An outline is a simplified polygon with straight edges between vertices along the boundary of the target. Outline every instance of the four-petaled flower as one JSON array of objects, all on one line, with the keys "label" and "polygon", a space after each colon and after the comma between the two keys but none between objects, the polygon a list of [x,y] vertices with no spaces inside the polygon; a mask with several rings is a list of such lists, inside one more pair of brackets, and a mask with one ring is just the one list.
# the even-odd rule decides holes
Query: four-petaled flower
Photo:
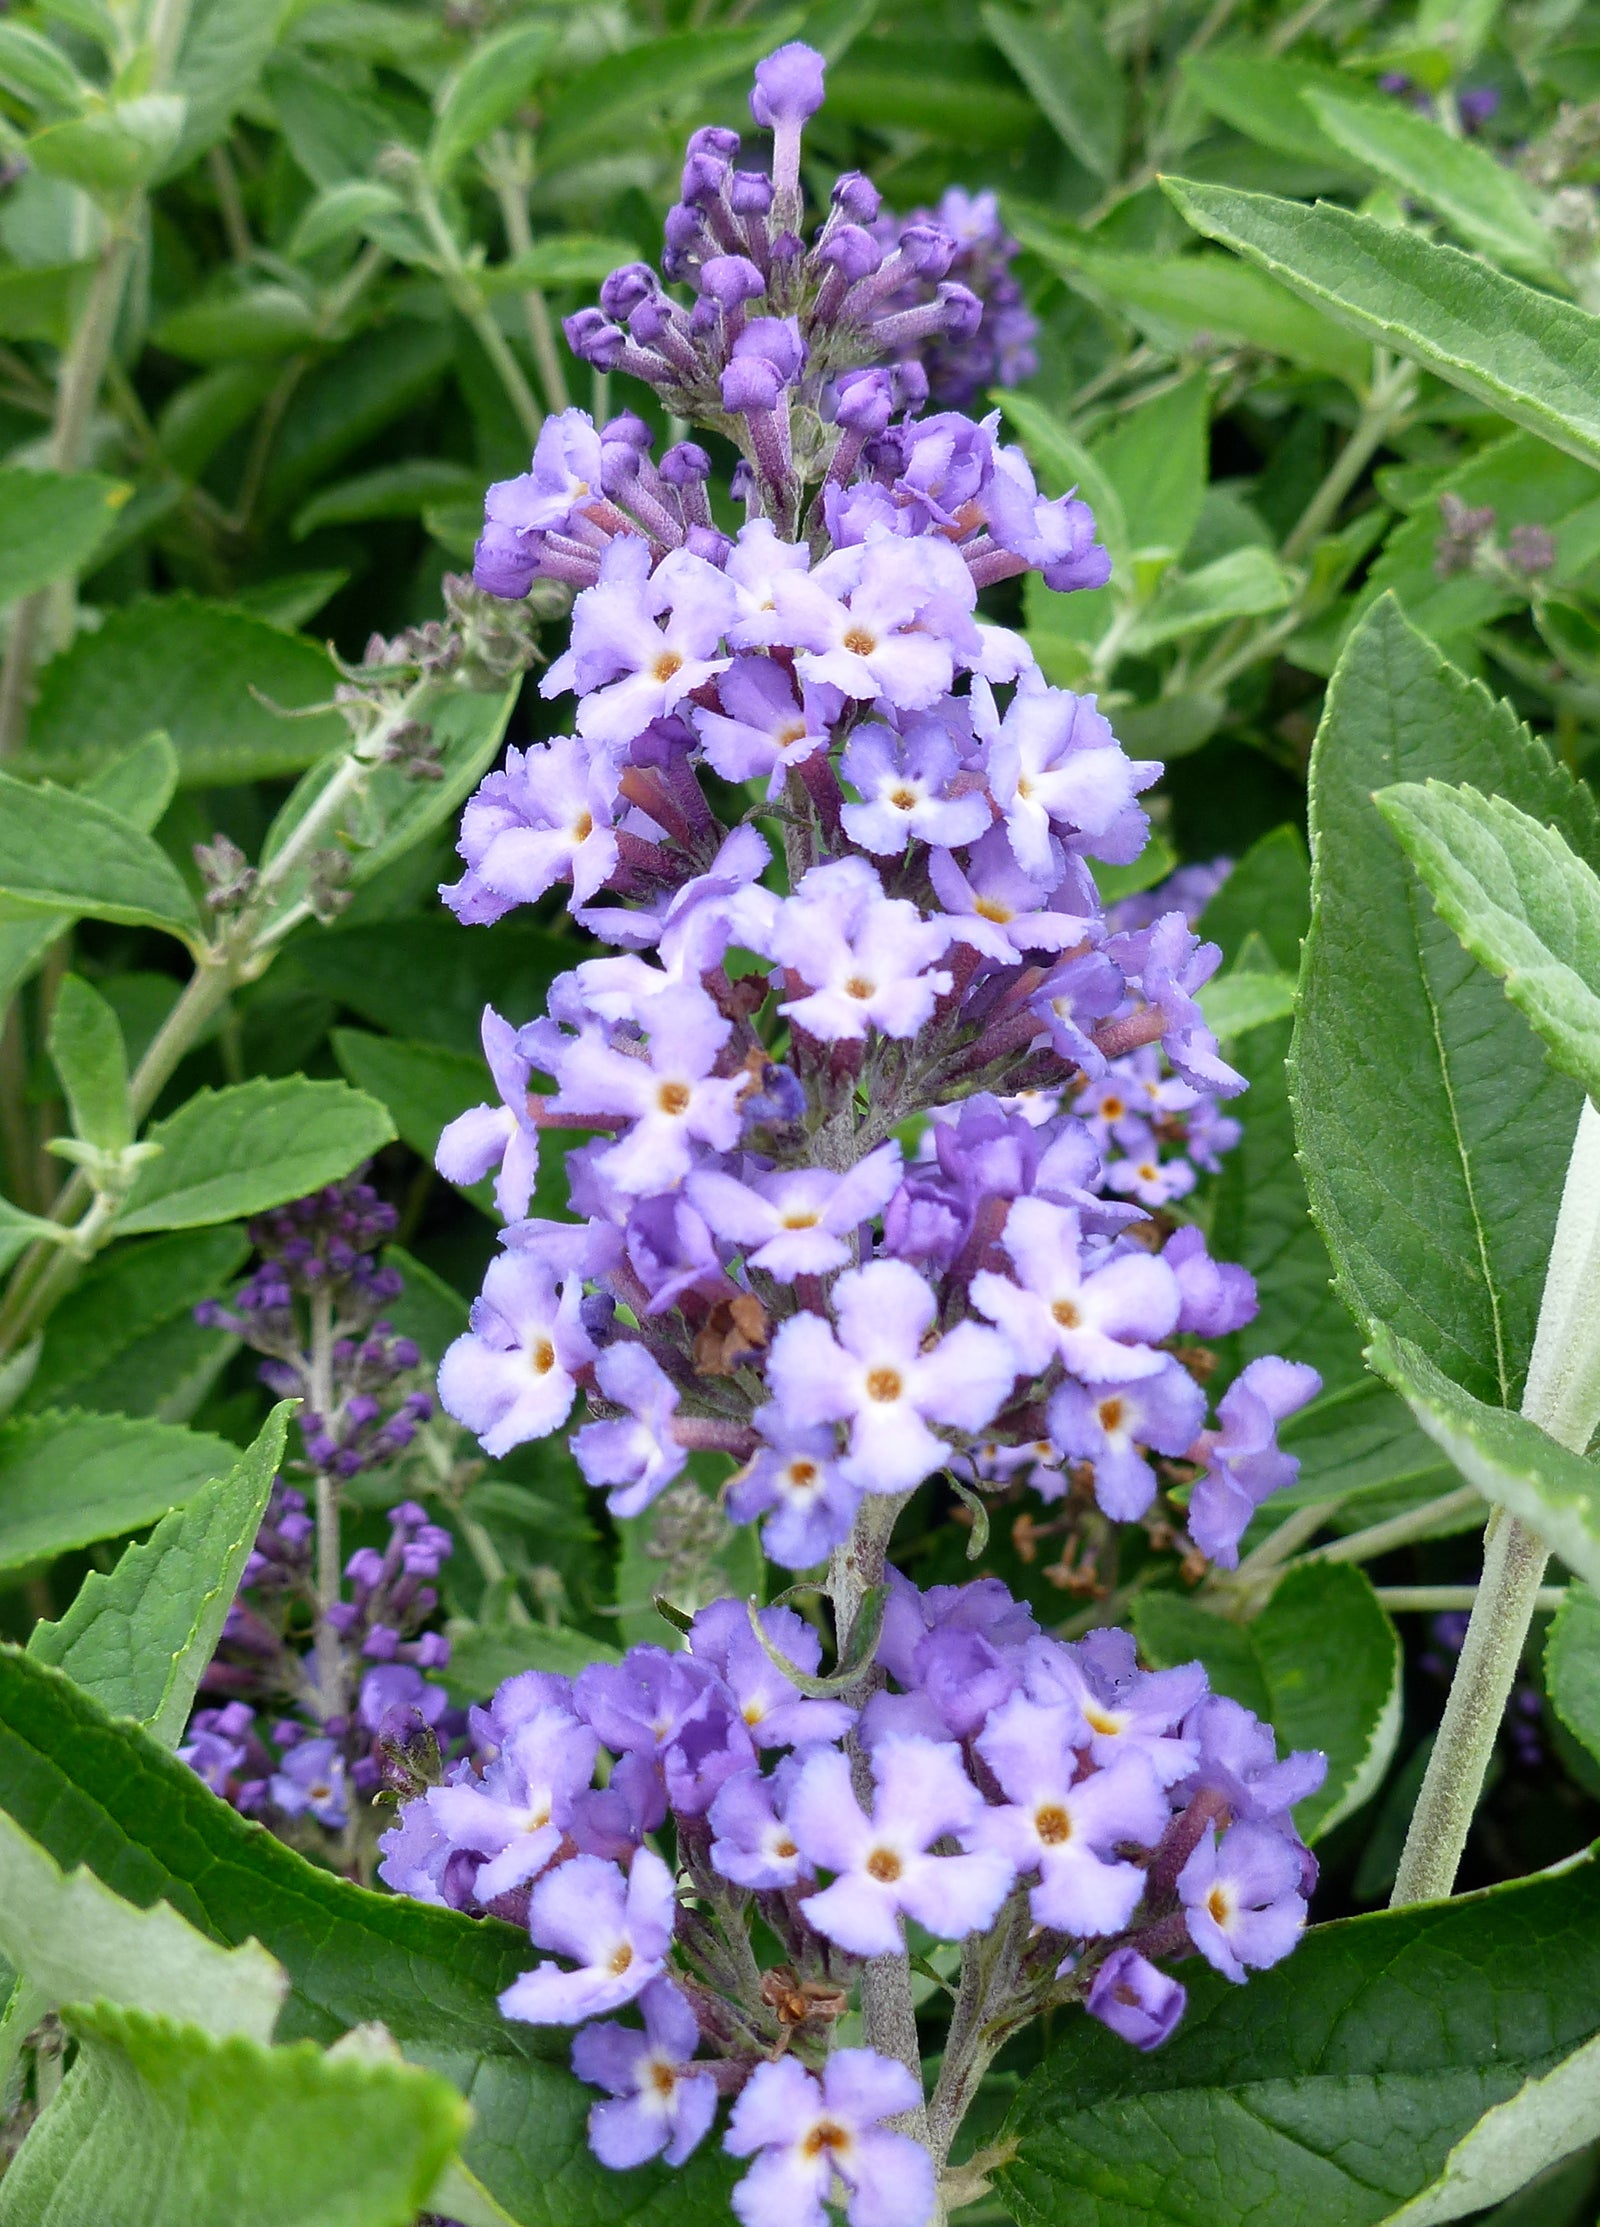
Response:
[{"label": "four-petaled flower", "polygon": [[631,2002],[664,1973],[676,1906],[672,1876],[663,1860],[647,1847],[637,1850],[625,1875],[616,1863],[579,1853],[538,1880],[530,1899],[528,1925],[533,1943],[574,1961],[574,1971],[544,1961],[511,1983],[498,1998],[504,2016],[535,2024],[572,2024]]},{"label": "four-petaled flower", "polygon": [[932,2161],[926,2149],[903,2134],[885,2128],[881,2122],[914,2109],[923,2100],[917,2082],[906,2067],[869,2049],[835,2050],[818,2080],[790,2055],[758,2066],[735,2104],[723,2145],[732,2155],[757,2159],[732,2193],[732,2206],[743,2227],[824,2227],[826,2205],[840,2182],[849,2227],[926,2227],[933,2215],[935,2196]]}]

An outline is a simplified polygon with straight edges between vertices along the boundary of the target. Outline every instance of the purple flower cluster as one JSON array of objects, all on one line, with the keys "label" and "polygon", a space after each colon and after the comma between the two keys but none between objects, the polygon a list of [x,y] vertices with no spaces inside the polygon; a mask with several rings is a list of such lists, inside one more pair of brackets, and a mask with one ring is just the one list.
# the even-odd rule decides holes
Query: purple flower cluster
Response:
[{"label": "purple flower cluster", "polygon": [[[301,1492],[276,1484],[218,1648],[200,1683],[208,1702],[194,1714],[181,1755],[216,1792],[244,1812],[282,1821],[308,1817],[316,1825],[342,1834],[352,1821],[351,1794],[371,1798],[383,1781],[384,1744],[442,1724],[449,1707],[444,1689],[424,1676],[449,1661],[449,1641],[424,1627],[439,1606],[435,1581],[454,1541],[415,1501],[392,1508],[386,1549],[360,1548],[346,1562],[344,1597],[324,1607],[319,1601],[314,1570],[315,1524]],[[355,1705],[323,1693],[314,1635],[323,1622],[337,1635],[345,1688]]]},{"label": "purple flower cluster", "polygon": [[[1181,2017],[1185,1990],[1159,1963],[1196,1952],[1235,1982],[1287,1955],[1299,1935],[1315,1870],[1289,1812],[1322,1782],[1323,1757],[1278,1758],[1271,1729],[1209,1688],[1202,1666],[1144,1673],[1127,1633],[1104,1629],[1071,1646],[1047,1637],[997,1579],[922,1592],[892,1572],[874,1661],[857,1681],[819,1679],[819,1635],[794,1609],[720,1600],[694,1617],[683,1653],[645,1646],[573,1679],[524,1672],[471,1715],[471,1752],[410,1803],[383,1842],[382,1878],[419,1899],[515,1918],[545,1956],[501,1997],[508,2018],[581,2027],[572,2058],[579,2076],[609,2092],[591,2113],[591,2144],[608,2165],[682,2161],[710,2129],[719,2096],[736,2096],[724,2146],[755,2161],[733,2202],[746,2227],[818,2223],[838,2177],[851,2218],[885,2227],[922,2227],[934,2207],[929,2153],[881,2123],[921,2105],[920,2087],[903,2064],[830,2045],[864,1961],[903,1952],[907,1919],[947,1943],[982,1937],[989,2045],[1048,2007],[1076,2001],[1137,2047],[1157,2046]],[[763,1967],[750,1937],[757,1920],[780,1952]],[[657,1852],[658,1830],[671,1818],[675,1869]],[[613,2022],[635,2004],[643,2027]]]},{"label": "purple flower cluster", "polygon": [[[798,128],[821,100],[821,61],[791,46],[758,70],[754,114],[776,137],[772,180],[733,170],[731,134],[695,135],[665,265],[698,290],[690,313],[641,265],[606,282],[612,338],[584,342],[742,440],[747,521],[732,539],[710,525],[703,451],[674,448],[655,467],[645,426],[628,416],[599,431],[577,410],[547,422],[529,475],[490,490],[478,577],[508,595],[548,570],[578,583],[570,644],[540,686],[575,701],[574,734],[511,752],[465,807],[459,845],[466,872],[442,894],[464,922],[488,923],[563,886],[578,921],[617,949],[558,978],[545,1016],[519,1029],[490,1010],[483,1042],[500,1101],[462,1115],[440,1139],[438,1166],[457,1183],[496,1176],[506,1244],[439,1376],[442,1403],[494,1456],[565,1426],[580,1389],[591,1411],[574,1451],[617,1515],[636,1516],[705,1448],[737,1460],[726,1507],[790,1567],[809,1567],[844,1542],[867,1495],[901,1496],[978,1449],[1046,1448],[1045,1477],[1081,1469],[1109,1517],[1141,1518],[1162,1482],[1149,1456],[1195,1464],[1189,1530],[1202,1553],[1230,1563],[1256,1501],[1294,1474],[1274,1427],[1318,1388],[1315,1372],[1270,1359],[1211,1425],[1194,1342],[1233,1331],[1256,1310],[1251,1278],[1147,1210],[1175,1202],[1238,1133],[1215,1103],[1239,1090],[1195,1002],[1221,955],[1193,932],[1187,886],[1167,908],[1108,918],[1089,862],[1134,860],[1149,835],[1137,798],[1160,769],[1128,759],[1094,700],[1046,684],[1025,640],[979,615],[979,589],[1027,567],[1063,591],[1107,577],[1086,506],[1039,497],[1025,460],[985,420],[911,414],[902,367],[862,364],[935,328],[880,312],[940,227],[910,224],[881,265],[865,181],[846,178],[810,251],[795,235]],[[528,1217],[543,1130],[599,1133],[566,1157],[575,1221]],[[750,365],[783,363],[756,402]],[[812,406],[835,381],[832,430]]]},{"label": "purple flower cluster", "polygon": [[[982,305],[982,317],[974,329],[934,337],[920,346],[920,362],[928,383],[929,400],[940,406],[965,411],[993,387],[1012,388],[1031,378],[1039,366],[1035,348],[1038,326],[1011,268],[1019,247],[1000,221],[998,198],[993,191],[970,192],[954,186],[946,190],[936,210],[916,209],[903,221],[880,215],[872,231],[887,254],[895,248],[903,228],[939,227],[958,243],[946,276],[969,289]],[[934,288],[926,279],[910,282],[892,306],[911,308],[933,296]]]},{"label": "purple flower cluster", "polygon": [[228,1331],[265,1356],[258,1375],[276,1395],[305,1400],[299,1419],[308,1467],[343,1480],[397,1458],[433,1411],[432,1397],[421,1390],[386,1400],[396,1379],[418,1368],[422,1357],[412,1339],[396,1335],[380,1313],[404,1288],[397,1269],[380,1265],[375,1255],[396,1230],[397,1214],[367,1183],[354,1176],[250,1221],[246,1230],[261,1260],[230,1306],[208,1300],[194,1310],[202,1326]]}]

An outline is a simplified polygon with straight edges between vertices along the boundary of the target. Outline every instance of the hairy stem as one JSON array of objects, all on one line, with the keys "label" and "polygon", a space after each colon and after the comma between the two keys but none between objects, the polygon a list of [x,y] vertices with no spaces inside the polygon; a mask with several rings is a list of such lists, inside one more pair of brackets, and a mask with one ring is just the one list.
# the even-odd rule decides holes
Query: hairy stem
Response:
[{"label": "hairy stem", "polygon": [[[564,411],[571,401],[554,325],[544,293],[538,287],[526,287],[521,296],[530,345],[545,394],[547,408],[554,412]],[[492,174],[510,252],[515,259],[531,251],[534,244],[527,203],[527,168],[512,159],[495,164]]]}]

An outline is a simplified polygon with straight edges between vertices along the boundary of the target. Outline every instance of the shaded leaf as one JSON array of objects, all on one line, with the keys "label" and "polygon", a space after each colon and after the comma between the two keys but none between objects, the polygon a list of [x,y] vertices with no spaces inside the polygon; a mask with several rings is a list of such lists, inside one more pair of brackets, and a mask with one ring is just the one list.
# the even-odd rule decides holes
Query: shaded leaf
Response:
[{"label": "shaded leaf", "polygon": [[51,1410],[39,1415],[13,1416],[0,1424],[0,1569],[15,1570],[102,1539],[116,1538],[159,1519],[188,1500],[205,1483],[232,1470],[238,1450],[215,1436],[149,1421]]},{"label": "shaded leaf", "polygon": [[116,1225],[120,1235],[183,1228],[243,1218],[342,1178],[392,1138],[394,1130],[380,1105],[339,1082],[316,1082],[297,1076],[274,1080],[262,1078],[218,1092],[203,1090],[147,1132],[147,1141],[161,1145],[160,1156],[145,1163]]}]

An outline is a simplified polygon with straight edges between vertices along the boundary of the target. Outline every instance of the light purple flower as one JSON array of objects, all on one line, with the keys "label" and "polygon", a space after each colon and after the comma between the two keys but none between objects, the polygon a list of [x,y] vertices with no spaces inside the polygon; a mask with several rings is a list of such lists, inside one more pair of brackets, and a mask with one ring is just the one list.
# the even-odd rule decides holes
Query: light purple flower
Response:
[{"label": "light purple flower", "polygon": [[1258,1308],[1255,1283],[1248,1271],[1237,1264],[1217,1262],[1209,1256],[1204,1235],[1196,1225],[1188,1225],[1174,1232],[1160,1255],[1177,1277],[1181,1295],[1178,1330],[1206,1338],[1223,1336],[1253,1320]]},{"label": "light purple flower", "polygon": [[695,2015],[681,1992],[666,1979],[653,1982],[639,1999],[645,2025],[642,2031],[607,2022],[586,2027],[574,2040],[571,2063],[576,2077],[608,2090],[613,2100],[592,2106],[587,2123],[590,2147],[601,2163],[618,2171],[636,2167],[661,2154],[667,2166],[680,2166],[704,2138],[716,2114],[717,2090],[711,2072],[691,2065],[699,2038]]},{"label": "light purple flower", "polygon": [[1163,1788],[1184,1779],[1195,1768],[1199,1744],[1181,1731],[1184,1719],[1207,1694],[1207,1677],[1199,1662],[1150,1673],[1138,1668],[1133,1638],[1126,1632],[1107,1630],[1091,1634],[1072,1647],[1046,1641],[1029,1652],[1027,1686],[1036,1700],[1069,1705],[1083,1722],[1080,1740],[1097,1766],[1108,1767],[1125,1754],[1135,1751],[1150,1765]]},{"label": "light purple flower", "polygon": [[1235,1819],[1286,1827],[1290,1810],[1319,1789],[1327,1773],[1327,1757],[1318,1751],[1296,1751],[1279,1761],[1273,1730],[1242,1705],[1222,1695],[1210,1695],[1199,1702],[1184,1721],[1183,1733],[1198,1749],[1198,1761],[1180,1789],[1186,1796],[1205,1789],[1220,1795]]},{"label": "light purple flower", "polygon": [[636,1851],[626,1876],[616,1864],[582,1853],[557,1866],[536,1883],[529,1903],[529,1933],[535,1945],[573,1960],[574,1971],[544,1961],[514,1981],[498,1998],[503,2015],[534,2024],[574,2024],[634,2000],[662,1974],[672,1937],[676,1905],[672,1876],[662,1859],[647,1847]]},{"label": "light purple flower", "polygon": [[489,1265],[481,1294],[473,1304],[470,1330],[450,1345],[439,1368],[439,1396],[446,1411],[478,1436],[486,1452],[498,1459],[516,1445],[550,1434],[567,1418],[576,1389],[576,1372],[594,1360],[596,1351],[580,1320],[582,1285],[572,1277],[559,1286],[549,1270],[526,1253],[500,1253]]},{"label": "light purple flower", "polygon": [[907,899],[886,899],[872,869],[859,860],[847,859],[810,869],[792,897],[779,903],[765,950],[805,987],[779,1007],[792,1022],[823,1042],[864,1040],[870,1026],[904,1041],[926,1025],[937,999],[950,989],[953,978],[944,970],[931,971],[948,943],[948,931],[942,922],[925,920]]},{"label": "light purple flower", "polygon": [[632,1123],[625,1137],[596,1157],[596,1167],[618,1190],[639,1195],[670,1190],[688,1173],[696,1141],[727,1151],[738,1142],[741,1124],[739,1101],[745,1076],[717,1077],[713,1068],[732,1027],[702,990],[683,987],[664,990],[640,1009],[650,1039],[648,1057],[641,1059],[588,1038],[573,1043],[559,1059],[557,1109],[562,1112],[627,1118]]},{"label": "light purple flower", "polygon": [[853,1256],[846,1237],[882,1212],[900,1180],[900,1146],[891,1139],[842,1175],[823,1168],[801,1169],[742,1181],[715,1171],[696,1172],[688,1178],[688,1196],[720,1237],[740,1245],[747,1263],[787,1283],[799,1274],[824,1275],[847,1265]]},{"label": "light purple flower", "polygon": [[915,2109],[922,2099],[918,2083],[906,2067],[869,2049],[835,2050],[817,2080],[792,2055],[758,2065],[735,2104],[722,2146],[733,2155],[757,2160],[731,2194],[733,2210],[744,2227],[825,2227],[825,2206],[841,2182],[848,2227],[928,2227],[935,2206],[934,2170],[927,2150],[907,2136],[887,2129],[880,2122]]},{"label": "light purple flower", "polygon": [[912,838],[945,847],[972,843],[992,824],[988,800],[981,792],[950,793],[962,768],[947,729],[934,719],[911,720],[903,733],[876,722],[853,729],[839,765],[843,776],[856,790],[861,801],[844,805],[841,822],[852,840],[878,855],[899,856]]},{"label": "light purple flower", "polygon": [[1201,1434],[1196,1453],[1208,1466],[1193,1488],[1188,1509],[1188,1529],[1200,1551],[1224,1567],[1236,1567],[1239,1543],[1256,1508],[1274,1492],[1292,1483],[1299,1472],[1299,1458],[1282,1452],[1277,1445],[1277,1424],[1317,1395],[1322,1381],[1315,1369],[1270,1355],[1250,1361],[1217,1405],[1222,1429]]},{"label": "light purple flower", "polygon": [[1120,2037],[1145,2052],[1165,2043],[1178,2024],[1186,2007],[1186,1990],[1178,1981],[1155,1966],[1130,1946],[1114,1949],[1094,1974],[1086,2002],[1087,2011]]},{"label": "light purple flower", "polygon": [[1114,938],[1113,953],[1127,945],[1130,957],[1138,950],[1140,987],[1147,1004],[1159,1013],[1163,1022],[1162,1049],[1177,1074],[1197,1090],[1225,1097],[1236,1095],[1245,1088],[1244,1078],[1222,1060],[1195,996],[1214,973],[1222,958],[1219,946],[1199,941],[1181,912],[1171,912],[1135,936]]},{"label": "light purple flower", "polygon": [[1155,1210],[1189,1194],[1198,1180],[1195,1171],[1182,1155],[1162,1160],[1159,1144],[1153,1132],[1140,1125],[1128,1125],[1134,1130],[1125,1157],[1113,1159],[1106,1168],[1106,1185],[1118,1194],[1134,1198],[1144,1207]]},{"label": "light purple flower", "polygon": [[[695,1616],[688,1638],[689,1653],[710,1665],[724,1681],[757,1747],[795,1746],[841,1739],[855,1720],[855,1711],[842,1702],[803,1697],[755,1636],[744,1601],[726,1598],[703,1609]],[[789,1607],[777,1606],[759,1611],[758,1622],[768,1641],[805,1676],[816,1676],[821,1664],[821,1641],[815,1629]]]},{"label": "light purple flower", "polygon": [[1073,1374],[1094,1382],[1120,1382],[1155,1376],[1170,1364],[1153,1346],[1174,1331],[1181,1299],[1174,1274],[1160,1259],[1136,1249],[1086,1267],[1078,1213],[1037,1198],[1018,1198],[1009,1211],[1001,1241],[1013,1264],[1016,1281],[985,1270],[972,1280],[973,1304],[1001,1328],[1024,1371],[1037,1375],[1058,1357]]},{"label": "light purple flower", "polygon": [[774,51],[755,66],[755,85],[750,98],[751,114],[757,124],[769,129],[802,122],[823,105],[825,65],[822,55],[801,41],[792,41]]},{"label": "light purple flower", "polygon": [[870,1493],[907,1491],[948,1460],[950,1449],[929,1426],[937,1422],[966,1431],[980,1431],[996,1412],[1018,1373],[1014,1354],[999,1333],[965,1321],[929,1346],[924,1343],[936,1320],[937,1301],[928,1283],[903,1261],[883,1260],[841,1275],[832,1295],[838,1334],[819,1316],[803,1312],[782,1324],[768,1358],[767,1380],[788,1420],[802,1428],[844,1420],[852,1427],[846,1476]]},{"label": "light purple flower", "polygon": [[345,1764],[332,1738],[314,1738],[300,1742],[288,1750],[276,1772],[270,1777],[268,1789],[271,1802],[288,1816],[308,1814],[318,1823],[333,1830],[343,1830],[348,1821]]},{"label": "light purple flower", "polygon": [[618,751],[729,664],[715,652],[736,608],[732,591],[720,570],[685,549],[671,551],[652,572],[649,544],[634,535],[618,535],[602,557],[599,582],[579,595],[573,609],[571,647],[546,673],[539,690],[547,698],[575,689],[581,695],[576,719],[580,735]]},{"label": "light purple flower", "polygon": [[1068,1379],[1053,1396],[1048,1413],[1049,1435],[1065,1457],[1094,1463],[1096,1502],[1117,1521],[1136,1521],[1154,1498],[1157,1480],[1140,1447],[1175,1456],[1185,1453],[1204,1419],[1206,1397],[1178,1362],[1167,1358],[1158,1372],[1135,1382],[1095,1384],[1091,1390]]},{"label": "light purple flower", "polygon": [[771,1442],[760,1449],[729,1484],[726,1509],[735,1523],[746,1523],[766,1514],[761,1540],[767,1556],[791,1569],[805,1569],[823,1561],[848,1536],[862,1498],[862,1488],[843,1473],[831,1426],[792,1426],[775,1406],[760,1410],[754,1420]]},{"label": "light purple flower", "polygon": [[767,779],[769,800],[780,793],[789,769],[828,747],[831,726],[844,702],[837,690],[809,683],[802,685],[798,704],[790,675],[771,658],[744,654],[734,659],[718,683],[719,713],[695,706],[691,715],[713,769],[726,780],[737,782]]},{"label": "light purple flower", "polygon": [[1219,1841],[1210,1827],[1180,1872],[1177,1885],[1192,1940],[1211,1965],[1231,1981],[1244,1982],[1247,1968],[1266,1969],[1291,1953],[1305,1924],[1306,1904],[1300,1892],[1302,1855],[1296,1843],[1268,1827],[1243,1821],[1232,1825]]},{"label": "light purple flower", "polygon": [[535,902],[560,881],[573,882],[572,905],[585,904],[616,870],[618,851],[612,823],[616,780],[605,757],[572,737],[556,737],[552,742],[507,751],[505,768],[486,777],[464,809],[458,850],[468,869],[458,883],[440,886],[443,900],[465,924],[490,924],[518,905]]},{"label": "light purple flower", "polygon": [[754,1891],[784,1889],[814,1876],[813,1868],[801,1851],[781,1811],[800,1766],[797,1757],[784,1757],[770,1778],[751,1768],[728,1779],[716,1796],[707,1815],[713,1835],[709,1856],[714,1868],[733,1883]]},{"label": "light purple flower", "polygon": [[825,1750],[807,1757],[786,1803],[786,1820],[797,1844],[811,1862],[836,1874],[830,1885],[802,1905],[808,1923],[847,1950],[862,1957],[896,1952],[903,1947],[902,1912],[942,1939],[959,1939],[990,1924],[1014,1881],[1014,1864],[997,1848],[949,1856],[930,1853],[936,1840],[971,1832],[985,1804],[963,1769],[958,1748],[915,1737],[881,1741],[870,1757],[876,1790],[871,1817],[864,1813],[853,1789],[850,1759],[838,1750]]},{"label": "light purple flower", "polygon": [[1135,764],[1125,756],[1094,699],[1049,686],[1035,676],[1024,673],[1003,719],[996,719],[982,684],[974,683],[974,706],[990,708],[976,723],[989,744],[988,764],[991,792],[1002,813],[1015,857],[1024,871],[1040,882],[1054,884],[1060,871],[1054,840],[1057,835],[1084,839],[1091,850],[1115,825],[1159,769]]},{"label": "light purple flower", "polygon": [[489,1858],[477,1876],[476,1895],[483,1904],[538,1876],[557,1855],[570,1817],[574,1797],[589,1788],[599,1747],[593,1732],[560,1707],[544,1707],[510,1733],[478,1782],[470,1778],[429,1789],[423,1798],[451,1844]]},{"label": "light purple flower", "polygon": [[[765,647],[780,640],[775,585],[780,574],[808,572],[811,560],[808,545],[781,540],[772,521],[760,517],[749,520],[740,530],[725,566],[725,575],[734,590],[735,616],[726,630],[729,645],[738,651]],[[726,704],[726,681],[718,686]]]},{"label": "light purple flower", "polygon": [[965,619],[974,602],[971,574],[949,543],[892,539],[834,552],[806,574],[786,573],[774,582],[780,637],[797,650],[797,669],[804,680],[830,684],[855,701],[882,699],[903,711],[929,710],[951,689],[954,671],[950,642],[917,624],[934,602]]},{"label": "light purple flower", "polygon": [[489,521],[521,531],[566,529],[577,506],[601,496],[601,440],[588,413],[575,407],[547,418],[538,435],[529,472],[489,486],[484,509]]},{"label": "light purple flower", "polygon": [[975,1744],[1009,1799],[1009,1806],[985,1810],[973,1834],[978,1844],[999,1849],[1021,1876],[1038,1871],[1038,1884],[1030,1891],[1030,1910],[1037,1923],[1084,1938],[1118,1932],[1127,1924],[1145,1891],[1142,1868],[1113,1854],[1119,1843],[1155,1847],[1166,1827],[1170,1808],[1150,1764],[1136,1752],[1126,1751],[1107,1767],[1080,1778],[1074,1744],[1076,1711],[1042,1705],[1017,1695],[993,1713]]},{"label": "light purple flower", "polygon": [[486,1006],[481,1030],[484,1053],[502,1102],[500,1106],[481,1105],[455,1118],[441,1133],[435,1153],[435,1165],[448,1181],[462,1186],[477,1182],[494,1167],[500,1168],[495,1187],[496,1209],[507,1222],[525,1216],[538,1173],[539,1133],[528,1107],[530,1062],[517,1051],[517,1030]]},{"label": "light purple flower", "polygon": [[1037,950],[1063,951],[1079,944],[1089,935],[1092,923],[1086,918],[1055,910],[1050,883],[1036,880],[1018,865],[1005,827],[990,825],[970,851],[964,871],[948,850],[934,850],[928,862],[929,877],[944,913],[952,919],[952,936],[1002,964],[1014,964],[1020,954]]},{"label": "light purple flower", "polygon": [[628,1409],[628,1420],[591,1421],[572,1440],[572,1451],[589,1485],[611,1487],[606,1505],[613,1515],[623,1518],[639,1515],[680,1474],[687,1460],[687,1452],[672,1439],[671,1424],[680,1393],[643,1343],[624,1339],[602,1350],[595,1365],[597,1384],[604,1397]]}]

